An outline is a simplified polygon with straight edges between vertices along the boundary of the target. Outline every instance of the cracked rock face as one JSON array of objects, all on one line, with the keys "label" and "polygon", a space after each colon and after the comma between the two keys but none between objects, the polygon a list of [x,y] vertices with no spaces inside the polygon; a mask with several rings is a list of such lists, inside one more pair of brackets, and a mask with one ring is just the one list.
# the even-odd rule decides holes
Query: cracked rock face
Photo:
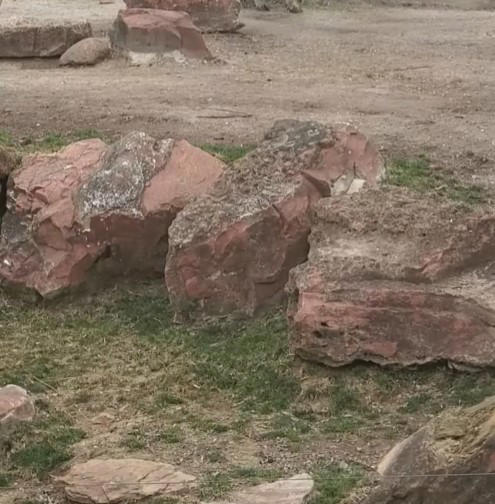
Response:
[{"label": "cracked rock face", "polygon": [[[363,504],[403,504],[434,503],[469,504],[495,502],[495,487],[492,474],[495,474],[495,451],[494,447],[495,429],[495,397],[491,397],[483,402],[470,408],[447,410],[414,434],[397,445],[385,456],[378,468],[379,473],[385,477],[381,485]],[[407,474],[409,477],[393,477]]]},{"label": "cracked rock face", "polygon": [[135,274],[140,276],[161,275],[163,271],[168,239],[168,228],[179,211],[193,198],[208,190],[223,172],[224,166],[219,160],[184,141],[164,140],[159,142],[143,133],[131,133],[112,146],[108,146],[100,140],[88,140],[75,143],[54,154],[40,154],[27,157],[20,168],[11,175],[7,195],[7,211],[3,217],[0,239],[0,283],[9,287],[32,291],[43,297],[52,297],[68,289],[87,283],[93,283],[97,286],[107,278]]},{"label": "cracked rock face", "polygon": [[188,205],[171,227],[166,270],[166,282],[170,297],[178,312],[188,312],[194,306],[207,313],[220,314],[239,312],[250,314],[279,300],[283,296],[289,270],[306,259],[308,251],[307,237],[310,231],[309,213],[312,206],[323,197],[353,191],[357,185],[375,185],[382,174],[383,165],[379,154],[360,133],[349,129],[337,131],[317,122],[280,121],[268,133],[260,146],[228,169],[210,194]]},{"label": "cracked rock face", "polygon": [[83,504],[112,504],[116,503],[134,501],[148,497],[164,495],[181,495],[193,485],[196,477],[183,473],[170,464],[131,458],[127,459],[93,459],[84,463],[76,464],[63,476],[57,479],[65,485],[66,495],[70,501]]},{"label": "cracked rock face", "polygon": [[322,200],[316,205],[311,215],[312,229],[308,262],[292,270],[287,288],[290,300],[288,313],[291,327],[291,345],[295,353],[305,359],[336,367],[362,361],[391,366],[407,366],[446,361],[457,367],[495,366],[495,299],[492,295],[495,241],[495,214],[489,210],[474,211],[427,197],[419,198],[405,190],[396,188],[383,189],[379,191],[369,190],[351,196]]}]

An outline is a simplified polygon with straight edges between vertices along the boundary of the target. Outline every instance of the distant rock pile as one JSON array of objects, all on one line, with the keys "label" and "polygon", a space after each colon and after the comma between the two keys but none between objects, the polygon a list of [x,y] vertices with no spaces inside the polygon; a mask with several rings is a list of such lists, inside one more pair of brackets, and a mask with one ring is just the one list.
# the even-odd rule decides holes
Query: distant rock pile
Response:
[{"label": "distant rock pile", "polygon": [[191,17],[194,24],[203,32],[229,32],[237,30],[243,26],[238,19],[241,7],[241,0],[124,0],[128,8],[135,8],[158,9],[166,11],[178,11],[188,13]]}]

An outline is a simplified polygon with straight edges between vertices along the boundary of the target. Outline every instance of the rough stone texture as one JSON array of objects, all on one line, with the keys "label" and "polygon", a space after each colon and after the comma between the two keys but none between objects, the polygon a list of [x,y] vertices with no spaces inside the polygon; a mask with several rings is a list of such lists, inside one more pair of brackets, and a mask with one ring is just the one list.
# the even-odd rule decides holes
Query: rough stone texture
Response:
[{"label": "rough stone texture", "polygon": [[81,66],[94,65],[106,59],[110,54],[111,50],[109,40],[105,38],[95,38],[91,37],[78,42],[67,50],[60,58],[59,63],[62,66]]},{"label": "rough stone texture", "polygon": [[20,387],[15,385],[8,385],[0,388],[0,432],[20,422],[31,421],[34,417],[35,413],[35,409],[33,401],[28,395],[27,391]]},{"label": "rough stone texture", "polygon": [[170,11],[155,9],[129,9],[120,11],[114,25],[111,35],[112,44],[115,50],[122,52],[131,60],[137,58],[133,55],[145,55],[152,57],[146,60],[150,62],[158,61],[162,58],[178,53],[190,58],[211,59],[211,54],[207,48],[200,31],[192,22],[191,18],[186,12]]},{"label": "rough stone texture", "polygon": [[381,173],[382,165],[380,156],[361,134],[351,130],[337,131],[317,123],[292,121],[282,121],[275,124],[259,147],[229,169],[209,196],[196,200],[181,213],[170,229],[170,247],[166,268],[166,282],[170,296],[177,310],[185,312],[193,304],[207,312],[218,314],[236,311],[251,313],[280,299],[290,269],[306,259],[308,250],[307,237],[310,230],[309,213],[312,204],[335,191],[344,192],[350,188],[354,179],[362,179],[374,186]]},{"label": "rough stone texture", "polygon": [[[134,501],[142,498],[160,495],[175,495],[184,493],[195,482],[195,477],[181,472],[169,464],[137,459],[94,459],[87,462],[74,465],[67,474],[57,479],[65,484],[65,491],[68,499],[74,502],[85,504],[109,504]],[[137,482],[131,485],[130,482]]]},{"label": "rough stone texture", "polygon": [[[408,504],[431,503],[467,504],[495,502],[495,445],[495,396],[472,408],[446,411],[410,437],[395,447],[384,459],[379,467],[379,472],[386,477],[380,488],[366,500],[364,504]],[[419,475],[415,477],[392,477],[401,475]],[[429,477],[421,476],[426,474],[434,475]],[[468,474],[473,476],[462,476]]]},{"label": "rough stone texture", "polygon": [[8,286],[30,289],[45,297],[53,296],[63,290],[90,280],[98,283],[106,278],[135,273],[142,275],[163,275],[164,260],[167,249],[168,228],[178,211],[194,197],[208,190],[223,172],[224,165],[217,159],[183,141],[166,140],[157,141],[143,133],[132,133],[110,147],[99,140],[88,140],[73,144],[53,155],[40,154],[26,158],[21,168],[11,176],[11,187],[8,192],[8,210],[3,219],[0,241],[0,282]]},{"label": "rough stone texture", "polygon": [[241,0],[124,0],[128,8],[148,8],[187,12],[191,17],[194,24],[201,30],[205,32],[228,32],[235,31],[243,26],[238,19],[241,7]]},{"label": "rough stone texture", "polygon": [[357,361],[369,361],[384,365],[406,366],[446,360],[455,365],[482,366],[495,366],[495,299],[491,293],[491,273],[495,248],[495,215],[469,211],[463,208],[410,194],[398,188],[378,191],[369,190],[348,197],[322,200],[313,209],[309,261],[294,269],[287,287],[290,295],[289,313],[292,329],[292,347],[299,356],[331,366],[341,366]]},{"label": "rough stone texture", "polygon": [[272,483],[265,483],[235,492],[225,500],[217,501],[212,504],[304,504],[308,502],[314,487],[314,483],[309,474],[303,473],[290,478],[279,480]]},{"label": "rough stone texture", "polygon": [[7,25],[2,25],[0,32],[0,58],[56,57],[61,55],[70,47],[81,40],[92,36],[92,31],[90,23],[72,23],[66,22],[59,24],[43,24],[37,25],[27,21],[21,21]]}]

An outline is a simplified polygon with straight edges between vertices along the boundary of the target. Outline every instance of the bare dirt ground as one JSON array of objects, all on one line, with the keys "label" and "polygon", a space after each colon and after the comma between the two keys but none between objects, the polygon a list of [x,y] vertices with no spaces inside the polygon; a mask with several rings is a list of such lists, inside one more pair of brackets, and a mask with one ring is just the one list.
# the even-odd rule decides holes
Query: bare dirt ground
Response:
[{"label": "bare dirt ground", "polygon": [[[239,34],[207,35],[207,43],[224,64],[208,64],[193,62],[146,68],[129,67],[123,61],[110,61],[94,68],[78,69],[58,69],[55,61],[0,61],[0,128],[21,135],[92,127],[115,136],[138,128],[157,136],[186,137],[194,142],[252,143],[274,120],[287,117],[315,119],[327,122],[351,122],[371,136],[386,151],[410,155],[424,153],[472,177],[485,178],[493,166],[495,155],[494,89],[495,83],[495,11],[381,7],[365,5],[343,8],[338,5],[326,10],[308,10],[298,17],[281,11],[263,13],[244,11],[242,18],[246,25]],[[0,19],[29,14],[39,18],[90,18],[99,32],[108,28],[120,4],[100,5],[97,0],[78,2],[70,0],[30,2],[23,0],[4,0]],[[481,2],[452,1],[454,6],[485,6]]]}]

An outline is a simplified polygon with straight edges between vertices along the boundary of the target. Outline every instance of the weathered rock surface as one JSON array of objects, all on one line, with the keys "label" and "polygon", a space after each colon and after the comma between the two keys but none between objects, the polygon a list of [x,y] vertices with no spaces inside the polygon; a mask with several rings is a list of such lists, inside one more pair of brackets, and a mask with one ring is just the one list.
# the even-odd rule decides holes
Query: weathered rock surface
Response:
[{"label": "weathered rock surface", "polygon": [[20,422],[31,421],[35,415],[35,406],[27,391],[20,387],[15,385],[8,385],[0,388],[0,432],[5,429],[10,427]]},{"label": "weathered rock surface", "polygon": [[337,131],[314,122],[280,121],[270,130],[261,146],[229,169],[209,196],[198,199],[184,209],[170,228],[170,246],[166,269],[166,282],[170,296],[178,311],[187,311],[192,303],[209,313],[227,313],[235,311],[250,313],[281,298],[290,268],[306,260],[308,249],[307,238],[310,230],[309,211],[312,205],[324,196],[352,191],[364,182],[374,186],[381,173],[382,164],[379,154],[361,134],[351,130]]},{"label": "weathered rock surface", "polygon": [[95,38],[91,37],[78,42],[63,53],[59,61],[60,66],[83,66],[94,65],[106,59],[110,54],[111,50],[109,40],[105,38]]},{"label": "weathered rock surface", "polygon": [[379,467],[379,472],[386,477],[378,490],[366,500],[364,504],[405,504],[434,503],[467,504],[495,502],[495,446],[495,398],[493,397],[476,406],[465,409],[459,408],[445,412],[407,439],[399,444],[384,458]]},{"label": "weathered rock surface", "polygon": [[211,59],[211,54],[206,46],[200,31],[192,22],[191,17],[186,12],[170,11],[155,9],[129,9],[120,11],[114,24],[111,36],[112,46],[127,57],[131,62],[140,63],[151,63],[158,62],[163,58],[180,54],[186,57],[201,59]]},{"label": "weathered rock surface", "polygon": [[279,480],[272,483],[265,483],[235,492],[228,498],[221,501],[217,501],[212,504],[305,504],[313,491],[314,483],[310,475],[303,473],[290,478]]},{"label": "weathered rock surface", "polygon": [[94,459],[87,462],[74,465],[67,474],[57,479],[65,484],[65,491],[69,500],[83,504],[109,504],[134,501],[142,498],[160,495],[178,495],[189,489],[195,481],[195,477],[181,472],[171,465],[146,460],[134,459]]},{"label": "weathered rock surface", "polygon": [[292,348],[301,357],[332,366],[341,366],[357,361],[368,361],[380,364],[405,366],[440,361],[477,367],[495,365],[495,299],[491,294],[491,276],[495,247],[495,215],[469,211],[455,205],[418,197],[399,188],[378,191],[368,190],[350,197],[321,200],[313,209],[309,261],[292,271],[288,289],[290,294],[289,317],[292,328]]},{"label": "weathered rock surface", "polygon": [[181,209],[193,198],[208,190],[222,174],[224,166],[219,160],[184,141],[165,140],[157,141],[143,133],[132,133],[110,147],[99,140],[87,140],[73,144],[55,154],[40,154],[25,158],[22,167],[11,175],[11,187],[8,192],[8,208],[3,220],[0,242],[0,284],[33,290],[43,297],[53,296],[67,288],[75,287],[89,280],[99,282],[110,276],[120,276],[132,273],[143,275],[163,275],[169,225]]},{"label": "weathered rock surface", "polygon": [[166,10],[187,12],[191,17],[194,24],[201,30],[205,32],[230,32],[238,29],[243,26],[238,19],[241,7],[241,0],[124,0],[128,8],[150,8]]},{"label": "weathered rock surface", "polygon": [[92,36],[92,31],[90,23],[77,23],[45,24],[36,25],[31,22],[21,20],[10,25],[3,25],[0,31],[0,58],[20,58],[43,57],[55,57],[59,56],[76,43],[81,40]]}]

